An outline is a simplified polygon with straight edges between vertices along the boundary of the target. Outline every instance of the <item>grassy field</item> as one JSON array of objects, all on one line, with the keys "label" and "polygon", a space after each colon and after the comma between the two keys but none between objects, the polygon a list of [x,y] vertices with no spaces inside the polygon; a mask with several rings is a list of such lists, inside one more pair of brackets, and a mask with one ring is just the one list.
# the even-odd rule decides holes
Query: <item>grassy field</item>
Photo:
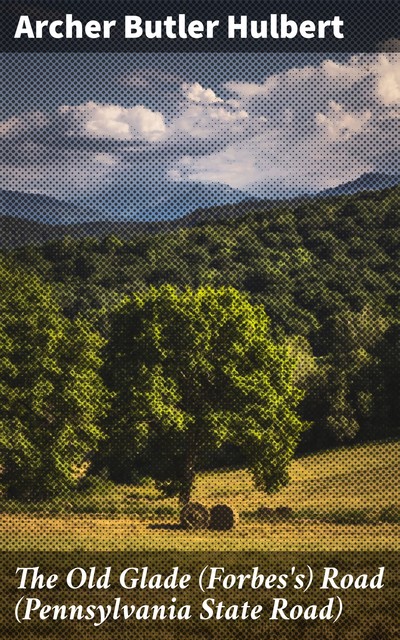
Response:
[{"label": "grassy field", "polygon": [[[290,470],[291,484],[276,495],[269,496],[255,489],[250,474],[244,470],[198,474],[192,499],[210,506],[221,503],[229,504],[236,512],[236,526],[232,531],[224,533],[207,531],[186,533],[175,526],[179,519],[178,500],[162,498],[151,483],[139,487],[115,486],[108,482],[98,482],[77,496],[40,505],[28,505],[21,514],[18,505],[1,500],[0,550],[7,550],[160,550],[174,549],[187,551],[256,550],[400,550],[400,441],[340,449],[299,459],[293,462]],[[294,516],[286,520],[271,521],[263,517],[262,507],[291,507]]]}]

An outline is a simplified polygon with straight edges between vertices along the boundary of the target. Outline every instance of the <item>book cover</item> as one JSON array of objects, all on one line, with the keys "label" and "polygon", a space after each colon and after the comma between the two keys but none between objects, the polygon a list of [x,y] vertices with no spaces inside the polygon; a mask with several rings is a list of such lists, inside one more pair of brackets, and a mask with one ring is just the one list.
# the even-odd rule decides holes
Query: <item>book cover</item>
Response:
[{"label": "book cover", "polygon": [[0,115],[0,528],[1,578],[0,637],[5,638],[273,638],[388,640],[399,636],[400,457],[399,422],[400,11],[396,2],[277,2],[185,3],[42,0],[0,3],[1,110]]}]

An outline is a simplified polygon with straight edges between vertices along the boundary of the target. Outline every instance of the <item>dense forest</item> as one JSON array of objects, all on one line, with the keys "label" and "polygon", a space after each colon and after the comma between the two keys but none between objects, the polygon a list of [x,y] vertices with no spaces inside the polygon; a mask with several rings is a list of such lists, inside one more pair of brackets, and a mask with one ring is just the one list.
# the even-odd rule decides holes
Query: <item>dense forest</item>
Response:
[{"label": "dense forest", "polygon": [[[313,424],[303,437],[300,450],[312,450],[331,446],[340,441],[381,439],[399,435],[399,376],[400,342],[399,311],[400,186],[383,190],[352,195],[271,203],[210,209],[197,217],[159,229],[140,228],[128,234],[80,238],[69,236],[39,245],[29,245],[2,251],[22,270],[38,277],[50,286],[65,317],[72,323],[80,319],[87,321],[107,340],[110,333],[110,312],[123,297],[168,283],[179,289],[228,286],[249,294],[253,303],[261,304],[271,320],[275,339],[286,343],[297,358],[296,382],[306,393],[300,407],[301,418]],[[216,461],[236,460],[234,450],[216,455]]]}]

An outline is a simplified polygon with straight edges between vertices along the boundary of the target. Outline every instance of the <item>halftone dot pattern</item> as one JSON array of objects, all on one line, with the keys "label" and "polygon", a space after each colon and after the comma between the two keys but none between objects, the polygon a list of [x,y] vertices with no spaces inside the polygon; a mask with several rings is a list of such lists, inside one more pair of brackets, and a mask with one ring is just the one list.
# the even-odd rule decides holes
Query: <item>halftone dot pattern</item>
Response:
[{"label": "halftone dot pattern", "polygon": [[[398,54],[292,54],[211,53],[2,54],[2,73],[0,218],[1,222],[0,375],[1,549],[16,552],[93,552],[154,551],[173,567],[180,552],[330,552],[335,558],[346,552],[362,552],[359,566],[382,566],[382,556],[399,548],[399,224],[400,64]],[[397,592],[394,578],[384,607],[359,607],[337,632],[334,627],[251,628],[249,637],[278,638],[310,637],[379,640],[398,637]],[[163,637],[238,637],[234,626],[204,631],[196,625],[185,632],[168,627]],[[94,637],[96,632],[71,625],[57,637]],[[127,638],[130,626],[99,632],[100,637]],[[164,633],[150,628],[147,637]]]}]

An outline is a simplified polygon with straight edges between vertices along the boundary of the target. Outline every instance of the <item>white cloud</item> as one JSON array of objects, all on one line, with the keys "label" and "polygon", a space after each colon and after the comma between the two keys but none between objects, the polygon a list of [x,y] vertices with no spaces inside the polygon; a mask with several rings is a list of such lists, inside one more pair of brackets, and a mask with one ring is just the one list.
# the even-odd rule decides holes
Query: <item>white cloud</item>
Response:
[{"label": "white cloud", "polygon": [[103,137],[109,137],[115,139],[131,139],[131,130],[128,122],[121,120],[124,115],[124,111],[121,107],[113,106],[96,106],[91,107],[89,117],[83,126],[88,135]]},{"label": "white cloud", "polygon": [[[400,100],[400,56],[395,54],[375,55],[360,54],[350,57],[345,64],[326,59],[317,65],[290,69],[269,76],[259,84],[253,82],[227,83],[224,88],[235,93],[235,98],[249,115],[248,122],[240,139],[228,141],[230,148],[247,154],[249,171],[244,171],[242,184],[248,181],[244,188],[253,194],[257,188],[259,196],[270,190],[284,194],[298,190],[315,191],[340,184],[356,178],[369,171],[386,171],[399,174],[399,166],[390,166],[400,149],[400,132],[394,128],[399,113],[394,107]],[[199,178],[209,180],[215,154],[211,153],[202,162],[202,170],[197,172]],[[236,180],[231,171],[224,174],[232,186]],[[253,180],[256,175],[262,176],[257,184]],[[259,124],[259,131],[255,132],[255,119]],[[223,155],[217,157],[223,163]],[[389,122],[386,128],[382,122]]]},{"label": "white cloud", "polygon": [[348,140],[355,134],[360,133],[368,122],[371,120],[372,114],[370,110],[360,113],[355,113],[345,110],[343,106],[335,101],[330,101],[328,116],[322,113],[316,113],[316,123],[321,126],[332,140],[337,140],[341,139]]},{"label": "white cloud", "polygon": [[132,140],[136,138],[141,138],[150,142],[158,141],[163,138],[166,132],[166,127],[163,113],[153,111],[141,105],[128,108],[117,105],[104,105],[90,102],[83,105],[75,106],[63,105],[59,110],[61,115],[72,117],[73,125],[70,131],[70,135],[79,135],[117,140]]},{"label": "white cloud", "polygon": [[182,174],[180,170],[176,168],[174,169],[169,169],[167,172],[167,176],[171,181],[176,182],[181,182],[182,180]]},{"label": "white cloud", "polygon": [[375,86],[375,95],[385,104],[400,103],[400,56],[395,53],[386,53],[378,56],[365,54],[354,55],[344,64],[328,59],[324,60],[320,65],[292,68],[282,72],[268,76],[262,83],[242,82],[230,82],[225,84],[225,88],[240,97],[241,101],[248,101],[258,97],[263,97],[272,99],[280,94],[295,94],[299,91],[301,86],[309,92],[309,101],[313,99],[312,92],[315,88],[314,100],[337,91],[341,92],[368,78],[372,80]]},{"label": "white cloud", "polygon": [[265,80],[265,82],[261,84],[241,82],[230,82],[225,84],[225,88],[230,91],[245,99],[253,98],[257,96],[268,95],[278,86],[278,76],[271,76]]},{"label": "white cloud", "polygon": [[336,186],[359,177],[364,173],[370,171],[374,168],[361,157],[352,156],[344,146],[330,145],[322,144],[319,136],[291,141],[279,130],[268,130],[266,135],[258,134],[239,146],[232,145],[221,151],[202,156],[186,156],[174,165],[174,170],[179,177],[179,181],[218,182],[244,191],[250,195],[261,197],[278,196],[289,196],[296,192],[308,193]]},{"label": "white cloud", "polygon": [[329,59],[324,61],[321,66],[322,70],[329,79],[340,80],[341,83],[352,84],[366,76],[368,73],[368,68],[361,60],[358,56],[353,56],[347,64],[342,64]]},{"label": "white cloud", "polygon": [[37,149],[32,148],[27,162],[23,165],[11,164],[4,162],[0,163],[0,187],[4,189],[17,190],[28,193],[35,193],[67,199],[78,194],[86,195],[95,192],[100,186],[104,186],[113,169],[112,165],[99,161],[98,154],[83,152],[66,152],[61,156],[62,161],[55,162],[53,157],[48,157],[47,150],[39,145]]},{"label": "white cloud", "polygon": [[189,181],[212,182],[216,182],[228,185],[234,188],[243,188],[260,179],[262,176],[257,167],[255,159],[251,154],[246,151],[231,147],[220,152],[202,157],[188,157],[187,155],[179,165],[179,169],[174,169],[183,177]]},{"label": "white cloud", "polygon": [[209,88],[205,89],[197,82],[190,85],[183,83],[182,88],[184,94],[188,100],[196,103],[211,104],[222,103],[223,101],[213,90]]},{"label": "white cloud", "polygon": [[249,114],[246,110],[242,108],[240,102],[237,105],[227,104],[223,106],[219,104],[202,104],[191,103],[183,105],[172,121],[169,132],[171,136],[178,136],[180,144],[184,144],[185,141],[207,139],[216,143],[223,140],[226,146],[231,141],[243,135],[251,124]]},{"label": "white cloud", "polygon": [[[309,103],[314,100],[337,89],[343,89],[352,85],[366,76],[371,72],[363,57],[353,56],[346,65],[327,59],[317,66],[294,67],[281,72],[270,75],[261,83],[247,82],[229,82],[224,85],[225,89],[237,95],[242,101],[246,103],[257,98],[263,98],[267,100],[279,100],[279,96],[291,97],[298,101],[303,102],[307,94]],[[298,95],[303,90],[304,96]]]},{"label": "white cloud", "polygon": [[[0,140],[5,149],[3,183],[54,195],[98,186],[105,179],[123,182],[136,165],[141,191],[156,189],[155,182],[162,176],[165,185],[181,182],[218,182],[257,196],[291,195],[301,192],[313,192],[354,179],[369,171],[400,173],[397,163],[400,156],[400,54],[385,53],[380,55],[359,54],[348,58],[345,63],[327,60],[300,68],[287,69],[269,76],[259,82],[229,82],[223,87],[233,95],[223,100],[218,86],[204,88],[200,83],[177,84],[177,95],[157,111],[141,104],[126,107],[116,104],[101,104],[93,101],[75,106],[63,105],[55,113],[46,115],[40,112],[12,116],[0,123]],[[47,158],[49,148],[61,150],[57,156],[58,167],[51,168],[52,161]],[[36,133],[46,126],[42,146],[29,147],[40,138]],[[27,138],[17,145],[9,142],[16,135]],[[71,137],[81,138],[71,152]]]},{"label": "white cloud", "polygon": [[242,109],[238,111],[229,111],[225,108],[221,107],[210,112],[210,118],[218,120],[225,122],[235,122],[240,120],[247,119],[249,115],[246,110]]},{"label": "white cloud", "polygon": [[378,62],[373,69],[377,77],[376,95],[386,105],[400,104],[400,63],[399,56],[395,56],[381,55]]}]

